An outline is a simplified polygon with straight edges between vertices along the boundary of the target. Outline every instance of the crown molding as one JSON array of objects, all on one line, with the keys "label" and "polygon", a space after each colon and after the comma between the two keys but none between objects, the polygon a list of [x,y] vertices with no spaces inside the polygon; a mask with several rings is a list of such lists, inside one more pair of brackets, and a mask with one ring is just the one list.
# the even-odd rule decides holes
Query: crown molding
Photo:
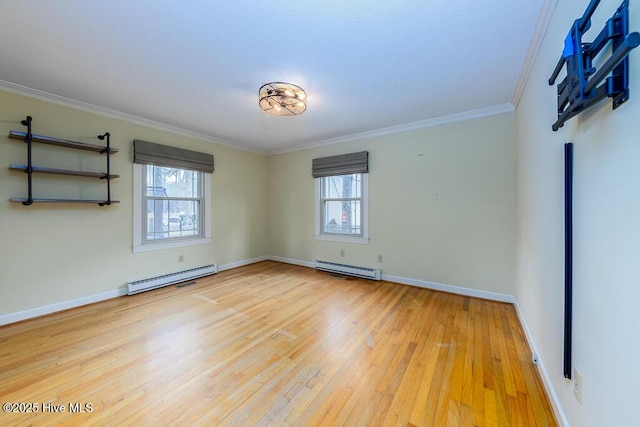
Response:
[{"label": "crown molding", "polygon": [[270,151],[257,151],[239,147],[232,142],[175,126],[106,108],[42,91],[2,80],[0,80],[0,90],[76,109],[127,122],[202,140],[247,152],[263,155],[275,155],[298,151],[347,142],[419,129],[506,113],[515,111],[513,105],[508,103],[468,111],[389,127],[322,140],[285,149]]},{"label": "crown molding", "polygon": [[446,124],[501,114],[513,112],[514,108],[512,104],[507,103],[498,105],[445,116],[378,129],[324,140],[321,140],[291,148],[271,151],[266,154],[270,155],[276,155],[342,143],[368,138],[387,135]]},{"label": "crown molding", "polygon": [[68,98],[58,95],[6,81],[0,79],[0,90],[71,108],[100,115],[106,117],[119,120],[160,130],[183,136],[190,137],[228,147],[257,154],[265,154],[264,152],[254,151],[234,145],[232,141],[228,141],[224,139],[215,137],[153,120],[94,105],[89,103]]},{"label": "crown molding", "polygon": [[558,2],[558,0],[545,0],[538,20],[536,24],[536,29],[532,38],[523,67],[516,85],[512,101],[512,105],[517,108],[529,78],[530,72],[538,56],[545,37]]}]

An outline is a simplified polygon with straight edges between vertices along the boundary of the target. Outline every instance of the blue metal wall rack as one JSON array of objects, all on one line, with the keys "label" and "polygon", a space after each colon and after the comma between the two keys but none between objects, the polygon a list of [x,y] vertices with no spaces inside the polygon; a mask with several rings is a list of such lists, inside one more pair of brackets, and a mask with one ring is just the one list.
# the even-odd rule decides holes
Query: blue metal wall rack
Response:
[{"label": "blue metal wall rack", "polygon": [[[575,21],[566,38],[563,53],[549,80],[549,85],[553,85],[565,63],[567,75],[557,86],[557,120],[552,127],[555,132],[567,121],[606,97],[613,98],[612,106],[614,110],[629,99],[629,90],[628,53],[640,44],[640,34],[636,32],[629,34],[628,0],[624,0],[613,16],[606,23],[604,27],[593,42],[583,42],[582,38],[591,26],[591,17],[601,0],[591,0],[583,16]],[[593,67],[593,61],[608,43],[612,41],[612,53],[599,68]]]}]

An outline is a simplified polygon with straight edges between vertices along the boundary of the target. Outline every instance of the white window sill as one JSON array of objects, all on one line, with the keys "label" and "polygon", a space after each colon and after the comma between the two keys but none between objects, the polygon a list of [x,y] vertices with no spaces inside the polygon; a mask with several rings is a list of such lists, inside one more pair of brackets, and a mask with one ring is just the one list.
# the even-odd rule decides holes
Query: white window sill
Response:
[{"label": "white window sill", "polygon": [[315,235],[315,239],[318,240],[340,242],[346,243],[365,244],[369,244],[369,239],[362,237],[354,237],[348,236],[325,233],[323,234]]},{"label": "white window sill", "polygon": [[196,245],[207,244],[212,242],[211,238],[198,238],[200,239],[177,240],[168,242],[164,241],[155,242],[138,245],[133,245],[133,253],[137,253],[154,251],[182,247],[191,246]]}]

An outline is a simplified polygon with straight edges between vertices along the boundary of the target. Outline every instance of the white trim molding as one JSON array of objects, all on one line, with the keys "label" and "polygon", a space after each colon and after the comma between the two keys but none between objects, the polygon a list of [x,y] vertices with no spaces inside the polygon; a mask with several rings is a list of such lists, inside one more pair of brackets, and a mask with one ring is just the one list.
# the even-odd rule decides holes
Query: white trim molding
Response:
[{"label": "white trim molding", "polygon": [[[515,297],[512,295],[462,287],[444,284],[417,279],[407,278],[399,276],[395,276],[386,274],[382,274],[381,279],[386,281],[440,291],[501,302],[515,303]],[[294,259],[272,256],[268,256],[268,260],[307,267],[314,268],[316,263]]]},{"label": "white trim molding", "polygon": [[123,284],[123,286],[115,290],[105,292],[75,299],[52,304],[46,306],[38,307],[0,316],[0,325],[4,325],[42,316],[69,309],[125,295],[127,294],[127,286]]},{"label": "white trim molding", "polygon": [[[290,148],[271,151],[257,151],[241,147],[235,141],[215,136],[208,135],[160,122],[102,107],[36,89],[31,88],[6,81],[0,79],[0,90],[72,108],[131,123],[165,131],[175,134],[199,139],[232,148],[256,154],[260,154],[269,156],[346,142],[418,129],[505,113],[514,111],[514,104],[507,103],[429,119],[339,137],[330,139],[320,140]],[[548,1],[557,2],[557,0],[546,0]],[[520,97],[514,96],[514,100]]]},{"label": "white trim molding", "polygon": [[256,154],[265,154],[264,152],[252,150],[240,147],[233,141],[225,139],[221,137],[213,136],[137,116],[69,98],[2,80],[0,80],[0,90],[20,95],[87,112],[110,118],[169,132],[175,134],[198,139],[228,147]]},{"label": "white trim molding", "polygon": [[271,259],[267,256],[262,256],[254,258],[251,259],[243,260],[235,262],[219,265],[218,271],[219,272],[236,268],[268,260]]},{"label": "white trim molding", "polygon": [[315,268],[315,262],[304,261],[300,260],[280,257],[274,256],[270,256],[266,259],[273,261],[289,264],[295,265],[312,268]]},{"label": "white trim molding", "polygon": [[[126,283],[118,289],[65,301],[60,302],[40,307],[37,307],[21,311],[4,315],[0,315],[0,326],[34,318],[73,308],[79,307],[101,301],[127,295],[128,289]],[[263,261],[270,260],[269,256],[260,257],[219,265],[218,272]],[[310,263],[312,267],[314,263]]]},{"label": "white trim molding", "polygon": [[568,427],[569,425],[568,421],[560,403],[557,393],[556,393],[549,375],[546,369],[543,358],[537,348],[526,322],[526,321],[516,298],[514,302],[515,309],[525,334],[529,347],[533,353],[537,355],[538,360],[537,367],[545,388],[549,396],[554,413],[559,424]]},{"label": "white trim molding", "polygon": [[545,0],[538,20],[536,24],[536,28],[527,52],[527,55],[518,79],[512,100],[513,107],[517,108],[527,82],[529,77],[530,72],[537,58],[545,36],[551,21],[553,14],[559,0]]},{"label": "white trim molding", "polygon": [[515,297],[512,295],[493,292],[439,283],[422,280],[382,274],[382,280],[428,289],[445,292],[484,299],[501,302],[511,303],[515,303]]},{"label": "white trim molding", "polygon": [[343,136],[325,140],[321,140],[291,148],[276,150],[264,153],[268,155],[276,155],[320,147],[369,138],[436,126],[444,124],[463,121],[495,115],[513,112],[515,107],[509,103],[502,104],[478,109],[409,123]]},{"label": "white trim molding", "polygon": [[[536,351],[525,323],[517,305],[515,297],[511,295],[456,286],[397,276],[382,274],[382,280],[429,289],[491,300],[516,304],[517,310],[533,351]],[[98,294],[61,302],[0,316],[0,325],[11,323],[60,311],[128,294],[126,284],[117,289]],[[262,256],[219,265],[219,272],[268,260],[311,268],[316,268],[313,262],[275,256]]]}]

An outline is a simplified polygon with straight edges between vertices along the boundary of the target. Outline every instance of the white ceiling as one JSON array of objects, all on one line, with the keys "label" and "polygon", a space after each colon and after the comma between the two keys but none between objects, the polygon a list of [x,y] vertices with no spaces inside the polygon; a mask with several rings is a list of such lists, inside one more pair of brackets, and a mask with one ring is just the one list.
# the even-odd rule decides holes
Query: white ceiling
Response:
[{"label": "white ceiling", "polygon": [[[156,0],[0,0],[0,88],[21,89],[86,107],[174,127],[191,134],[256,152],[273,153],[374,132],[419,125],[434,119],[511,105],[544,0],[274,0],[268,1]],[[305,88],[308,96],[308,110],[300,116],[278,117],[266,114],[258,108],[258,87],[269,81],[287,81]]]}]

